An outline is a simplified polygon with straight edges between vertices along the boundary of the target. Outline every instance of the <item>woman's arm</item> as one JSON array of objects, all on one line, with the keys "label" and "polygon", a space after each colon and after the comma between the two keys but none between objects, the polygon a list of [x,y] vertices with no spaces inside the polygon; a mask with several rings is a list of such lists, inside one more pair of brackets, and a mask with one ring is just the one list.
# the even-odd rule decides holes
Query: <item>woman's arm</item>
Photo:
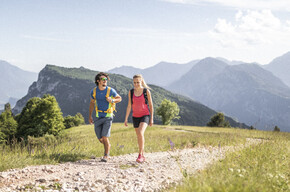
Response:
[{"label": "woman's arm", "polygon": [[147,88],[147,93],[149,105],[150,115],[151,113],[149,125],[152,126],[154,122],[153,120],[154,112],[153,104],[150,90],[148,89]]}]

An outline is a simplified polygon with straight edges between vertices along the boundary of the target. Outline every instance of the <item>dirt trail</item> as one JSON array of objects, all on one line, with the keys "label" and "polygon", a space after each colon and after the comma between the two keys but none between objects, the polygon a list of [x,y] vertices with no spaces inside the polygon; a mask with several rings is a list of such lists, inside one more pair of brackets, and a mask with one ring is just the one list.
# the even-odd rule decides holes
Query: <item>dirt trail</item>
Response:
[{"label": "dirt trail", "polygon": [[56,165],[52,165],[30,166],[23,169],[14,169],[4,172],[0,172],[0,192],[13,191],[25,191],[26,188],[29,191],[110,191],[115,192],[130,191],[158,191],[177,184],[182,181],[185,169],[188,174],[193,174],[198,171],[204,169],[209,165],[220,159],[224,158],[226,151],[231,151],[259,142],[250,138],[245,146],[227,147],[198,147],[180,150],[166,152],[146,153],[146,162],[142,164],[136,163],[137,154],[129,154],[120,156],[110,157],[108,163],[100,162],[100,158],[88,160],[83,160],[72,163],[72,162]]}]

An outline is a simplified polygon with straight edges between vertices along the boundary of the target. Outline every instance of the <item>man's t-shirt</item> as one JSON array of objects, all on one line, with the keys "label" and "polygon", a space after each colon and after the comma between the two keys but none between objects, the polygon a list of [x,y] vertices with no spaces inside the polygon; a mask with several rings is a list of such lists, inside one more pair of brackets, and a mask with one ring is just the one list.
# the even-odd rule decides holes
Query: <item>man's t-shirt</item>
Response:
[{"label": "man's t-shirt", "polygon": [[[94,96],[94,89],[92,89],[90,94],[92,99],[95,100],[96,98],[96,103],[97,103],[98,110],[105,111],[109,108],[109,103],[106,99],[106,97],[108,86],[103,90],[101,91],[97,86],[96,89],[96,97],[95,99]],[[110,113],[98,112],[98,117],[111,117],[112,115],[112,113]],[[118,95],[115,89],[111,88],[109,96],[112,97],[116,97]]]}]

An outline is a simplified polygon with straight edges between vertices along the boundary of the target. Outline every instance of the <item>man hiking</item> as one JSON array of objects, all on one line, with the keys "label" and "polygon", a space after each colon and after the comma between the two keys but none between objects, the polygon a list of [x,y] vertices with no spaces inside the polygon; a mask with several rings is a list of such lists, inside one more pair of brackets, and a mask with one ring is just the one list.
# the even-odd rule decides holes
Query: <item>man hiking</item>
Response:
[{"label": "man hiking", "polygon": [[[115,109],[115,103],[119,103],[122,99],[120,95],[116,91],[116,90],[112,88],[107,86],[108,79],[110,81],[108,74],[100,72],[95,77],[96,88],[92,89],[90,94],[91,98],[89,109],[89,123],[92,124],[94,123],[94,128],[96,135],[99,140],[104,146],[104,157],[100,160],[107,163],[111,145],[109,140],[112,122],[113,120],[113,112]],[[96,118],[93,122],[92,113],[95,107],[96,114]]]}]

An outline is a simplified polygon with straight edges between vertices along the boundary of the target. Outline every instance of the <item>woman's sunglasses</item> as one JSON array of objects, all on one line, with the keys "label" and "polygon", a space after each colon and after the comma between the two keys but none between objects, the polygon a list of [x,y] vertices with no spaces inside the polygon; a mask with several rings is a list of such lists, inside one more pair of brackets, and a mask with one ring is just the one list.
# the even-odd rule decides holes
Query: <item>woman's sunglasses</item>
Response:
[{"label": "woman's sunglasses", "polygon": [[107,81],[109,79],[107,78],[101,78],[102,81]]}]

